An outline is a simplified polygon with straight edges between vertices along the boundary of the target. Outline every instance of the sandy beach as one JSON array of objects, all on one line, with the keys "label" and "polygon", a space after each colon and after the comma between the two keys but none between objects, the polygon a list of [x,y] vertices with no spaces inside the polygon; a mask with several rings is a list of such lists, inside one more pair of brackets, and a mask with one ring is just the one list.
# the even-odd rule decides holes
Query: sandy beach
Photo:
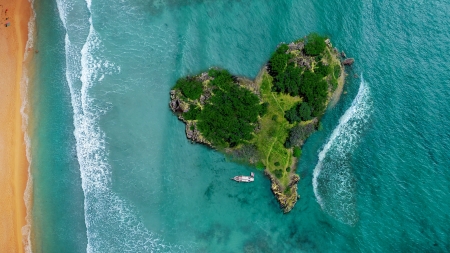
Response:
[{"label": "sandy beach", "polygon": [[20,111],[22,103],[20,83],[22,76],[22,67],[25,47],[28,37],[28,24],[32,12],[30,3],[26,0],[0,0],[1,21],[0,24],[0,252],[25,252],[24,247],[24,237],[22,234],[22,228],[26,223],[26,209],[24,199],[24,193],[28,178],[28,162],[26,156],[26,147],[24,139],[24,134],[22,130],[22,119]]}]

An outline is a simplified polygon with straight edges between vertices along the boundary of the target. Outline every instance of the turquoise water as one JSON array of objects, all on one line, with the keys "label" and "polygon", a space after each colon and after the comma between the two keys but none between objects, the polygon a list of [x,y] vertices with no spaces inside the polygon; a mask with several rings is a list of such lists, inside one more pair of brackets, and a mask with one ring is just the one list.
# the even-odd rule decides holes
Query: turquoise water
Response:
[{"label": "turquoise water", "polygon": [[[446,152],[450,146],[449,89],[450,76],[447,65],[450,24],[450,4],[443,1],[328,1],[314,2],[301,0],[271,1],[94,1],[35,1],[38,55],[35,60],[37,73],[30,99],[33,110],[32,163],[34,182],[33,234],[35,252],[440,252],[450,248],[448,220],[449,201],[450,159]],[[293,211],[286,215],[282,214],[270,191],[269,182],[260,171],[230,162],[221,154],[186,140],[183,125],[168,109],[169,90],[180,76],[197,73],[211,66],[227,68],[233,73],[253,78],[279,42],[288,42],[314,31],[330,36],[334,45],[356,59],[355,65],[350,69],[344,94],[336,107],[329,109],[323,119],[323,130],[314,134],[306,143],[298,170],[301,178],[298,191],[301,197]],[[256,172],[256,183],[243,185],[230,182],[231,176]]]}]

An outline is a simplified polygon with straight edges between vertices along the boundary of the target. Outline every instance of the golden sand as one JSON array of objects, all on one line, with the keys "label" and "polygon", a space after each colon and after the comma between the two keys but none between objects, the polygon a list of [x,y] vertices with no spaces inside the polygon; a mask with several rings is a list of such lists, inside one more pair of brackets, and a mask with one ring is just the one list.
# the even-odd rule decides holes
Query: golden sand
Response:
[{"label": "golden sand", "polygon": [[[24,139],[24,134],[22,130],[22,119],[20,111],[22,103],[21,94],[21,86],[22,68],[25,48],[28,37],[28,23],[30,19],[32,11],[30,2],[26,0],[0,0],[0,9],[1,13],[0,18],[0,252],[24,252],[24,242],[22,232],[22,228],[26,223],[26,209],[24,199],[24,193],[28,178],[28,162],[26,156],[26,147]],[[9,27],[5,26],[7,22],[11,23]]]}]

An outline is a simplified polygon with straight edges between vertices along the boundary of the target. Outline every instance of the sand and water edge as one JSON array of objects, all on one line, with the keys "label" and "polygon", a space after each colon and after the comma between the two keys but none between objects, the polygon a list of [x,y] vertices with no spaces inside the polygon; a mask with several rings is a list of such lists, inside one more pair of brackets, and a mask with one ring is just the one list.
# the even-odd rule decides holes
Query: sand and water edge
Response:
[{"label": "sand and water edge", "polygon": [[35,20],[32,8],[32,3],[26,0],[18,0],[14,1],[0,0],[0,53],[1,57],[0,66],[0,183],[0,252],[31,252],[31,247],[29,242],[30,230],[30,220],[27,210],[30,211],[31,197],[31,180],[29,176],[29,159],[27,159],[26,114],[24,110],[27,99],[26,93],[28,82],[26,71],[31,70],[29,64],[30,58],[26,51],[31,52],[31,40],[29,40],[29,25]]}]

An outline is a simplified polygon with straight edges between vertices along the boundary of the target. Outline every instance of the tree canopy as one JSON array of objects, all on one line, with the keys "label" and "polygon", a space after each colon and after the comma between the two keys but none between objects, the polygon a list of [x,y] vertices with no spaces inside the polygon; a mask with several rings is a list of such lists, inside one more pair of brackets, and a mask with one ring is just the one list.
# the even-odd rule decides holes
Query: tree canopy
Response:
[{"label": "tree canopy", "polygon": [[305,45],[304,49],[306,54],[312,56],[316,56],[323,52],[326,46],[325,40],[326,38],[321,36],[316,33],[313,33],[307,36],[307,42]]},{"label": "tree canopy", "polygon": [[202,82],[190,77],[186,77],[184,78],[180,78],[176,83],[175,88],[176,88],[180,89],[183,95],[188,98],[194,100],[199,99],[203,91],[203,86]]},{"label": "tree canopy", "polygon": [[313,116],[319,116],[324,110],[327,97],[328,93],[328,83],[324,80],[322,75],[309,71],[305,71],[303,74],[302,83],[300,87],[300,94],[304,97],[306,102],[310,105]]},{"label": "tree canopy", "polygon": [[276,76],[279,74],[284,72],[286,68],[290,55],[285,53],[288,49],[288,46],[285,44],[281,44],[277,49],[272,56],[269,61],[270,72],[272,76]]},{"label": "tree canopy", "polygon": [[232,76],[225,70],[212,70],[208,74],[215,78],[210,81],[210,86],[214,88],[212,97],[208,99],[203,108],[198,116],[198,128],[205,138],[212,142],[215,146],[222,147],[233,147],[239,144],[252,139],[255,126],[259,115],[267,112],[267,105],[261,104],[258,97],[247,89],[241,87],[235,83]]},{"label": "tree canopy", "polygon": [[298,96],[299,94],[299,90],[301,82],[301,75],[302,69],[297,67],[295,67],[294,63],[289,63],[291,64],[288,64],[286,69],[284,72],[280,73],[276,76],[275,77],[273,83],[273,90],[278,92],[287,93],[291,95],[292,96]]},{"label": "tree canopy", "polygon": [[309,105],[305,102],[301,102],[303,103],[298,103],[291,108],[287,111],[285,113],[285,117],[291,124],[297,122],[310,120],[311,118],[311,109]]}]

